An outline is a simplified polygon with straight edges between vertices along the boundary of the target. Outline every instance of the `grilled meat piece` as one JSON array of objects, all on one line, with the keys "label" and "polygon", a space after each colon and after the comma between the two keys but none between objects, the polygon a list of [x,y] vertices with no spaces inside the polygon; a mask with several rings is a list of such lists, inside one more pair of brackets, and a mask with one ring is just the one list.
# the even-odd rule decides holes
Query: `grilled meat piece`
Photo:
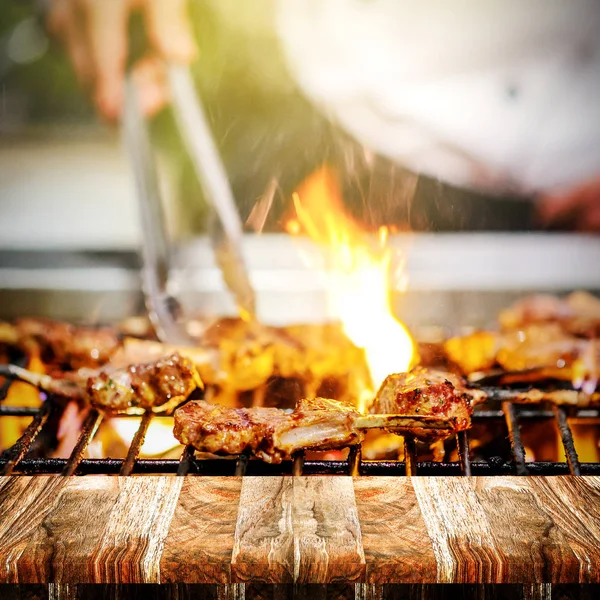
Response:
[{"label": "grilled meat piece", "polygon": [[154,412],[167,412],[185,400],[198,387],[202,387],[202,382],[192,361],[176,353],[151,363],[132,365],[125,369],[105,369],[88,378],[86,388],[88,398],[91,404],[105,410],[119,412],[132,412],[150,410]]},{"label": "grilled meat piece", "polygon": [[453,420],[429,415],[422,416],[390,415],[362,415],[346,404],[329,399],[317,398],[300,400],[291,414],[275,408],[262,407],[234,409],[210,404],[204,401],[192,401],[175,411],[174,435],[181,443],[192,446],[200,451],[221,454],[233,454],[250,453],[267,462],[279,463],[299,450],[334,450],[361,443],[364,429],[387,429],[396,433],[404,434],[415,431],[452,431],[457,428]]},{"label": "grilled meat piece", "polygon": [[449,431],[425,429],[416,426],[411,434],[420,439],[434,439],[447,436],[455,432],[470,428],[473,404],[484,400],[486,396],[483,391],[466,388],[466,383],[462,378],[446,372],[416,367],[411,372],[389,375],[380,388],[370,409],[371,413],[382,414],[427,415],[453,419],[454,427]]},{"label": "grilled meat piece", "polygon": [[192,361],[175,353],[152,362],[133,365],[121,368],[107,367],[97,371],[82,370],[65,374],[65,378],[59,379],[43,374],[38,374],[13,365],[0,365],[0,375],[25,381],[48,393],[76,400],[87,401],[97,408],[111,412],[124,412],[138,415],[148,410],[155,412],[165,412],[169,411],[186,399],[198,387],[202,387],[202,382]]},{"label": "grilled meat piece", "polygon": [[239,319],[221,319],[199,336],[198,347],[177,347],[155,342],[128,338],[124,340],[122,349],[112,357],[111,363],[119,366],[154,360],[168,352],[177,352],[193,360],[204,383],[222,391],[221,397],[231,396],[231,392],[237,392],[256,389],[266,384],[272,377],[295,378],[304,384],[304,396],[315,396],[324,380],[334,381],[340,392],[339,397],[354,402],[364,388],[371,383],[363,351],[352,344],[337,325],[299,325],[283,329],[247,324]]},{"label": "grilled meat piece", "polygon": [[273,408],[232,409],[209,404],[203,401],[192,401],[175,411],[174,435],[181,443],[192,446],[198,450],[218,454],[235,454],[249,453],[269,463],[279,463],[285,459],[289,459],[295,451],[310,449],[328,450],[344,448],[362,442],[362,433],[354,428],[354,421],[359,414],[344,404],[332,400],[318,399],[301,401],[292,414]]},{"label": "grilled meat piece", "polygon": [[581,389],[586,393],[591,393],[596,389],[600,372],[600,345],[597,339],[585,339],[574,336],[565,332],[558,323],[532,324],[520,330],[501,333],[479,332],[460,338],[454,338],[446,342],[445,349],[449,358],[465,375],[488,370],[497,365],[502,368],[506,376],[503,381],[510,384],[533,383],[545,380],[571,381],[576,389]]},{"label": "grilled meat piece", "polygon": [[61,367],[75,370],[81,368],[96,368],[108,362],[111,357],[120,346],[120,341],[117,335],[112,329],[78,326],[44,319],[25,318],[17,320],[14,324],[0,323],[0,343],[18,347],[27,352],[38,349],[44,362]]},{"label": "grilled meat piece", "polygon": [[363,351],[354,346],[343,333],[339,325],[301,325],[284,328],[269,327],[255,322],[246,322],[240,319],[222,318],[205,327],[199,322],[192,323],[198,346],[178,347],[155,341],[124,337],[121,341],[114,330],[80,327],[39,319],[21,319],[14,324],[0,323],[0,343],[19,347],[29,352],[38,347],[44,362],[57,371],[97,368],[107,363],[119,368],[142,362],[151,362],[175,352],[192,359],[205,384],[217,389],[226,397],[232,397],[237,393],[259,388],[275,377],[297,379],[303,383],[303,393],[307,396],[316,395],[323,382],[332,383],[337,396],[354,400],[370,381]]},{"label": "grilled meat piece", "polygon": [[502,330],[507,331],[524,328],[532,324],[557,323],[566,333],[591,338],[600,336],[600,299],[586,292],[577,291],[564,298],[548,295],[532,295],[520,300],[500,313],[499,320]]}]

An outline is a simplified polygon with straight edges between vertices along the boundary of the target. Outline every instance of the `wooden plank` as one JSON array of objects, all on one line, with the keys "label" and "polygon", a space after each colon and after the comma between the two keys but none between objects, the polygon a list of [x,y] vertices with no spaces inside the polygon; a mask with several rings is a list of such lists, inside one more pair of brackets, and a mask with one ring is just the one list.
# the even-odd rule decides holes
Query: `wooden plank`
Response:
[{"label": "wooden plank", "polygon": [[233,549],[234,537],[241,487],[241,479],[229,477],[186,477],[182,489],[165,543],[160,564],[161,582],[194,583],[229,583],[231,576],[230,562]]},{"label": "wooden plank", "polygon": [[[415,489],[428,534],[432,541],[437,564],[437,581],[458,583],[531,582],[578,581],[579,560],[574,553],[562,529],[555,521],[552,513],[545,505],[545,500],[532,491],[536,478],[499,478],[413,478],[412,482]],[[588,557],[595,555],[600,539],[594,544],[588,543],[584,551]],[[589,496],[579,495],[579,505],[589,503]]]},{"label": "wooden plank", "polygon": [[550,477],[548,478],[532,478],[531,485],[539,505],[550,517],[555,527],[559,528],[577,559],[577,573],[568,572],[568,577],[562,577],[560,581],[569,582],[578,581],[582,583],[600,583],[600,477]]},{"label": "wooden plank", "polygon": [[291,477],[243,477],[242,482],[240,501],[231,560],[232,580],[239,582],[249,581],[287,583],[293,581],[294,569],[294,550],[292,525],[293,481]]},{"label": "wooden plank", "polygon": [[0,501],[1,510],[6,509],[9,517],[6,535],[0,538],[1,547],[0,556],[7,555],[3,565],[12,572],[2,574],[2,581],[13,581],[69,583],[142,583],[159,581],[159,564],[163,546],[181,487],[182,479],[168,477],[128,478],[124,477],[76,478],[38,477],[18,477],[8,487],[24,488],[22,492],[13,495],[14,518],[10,503]]},{"label": "wooden plank", "polygon": [[435,581],[437,576],[436,557],[422,517],[420,507],[410,479],[404,478],[376,478],[366,477],[354,479],[357,506],[361,525],[363,544],[367,567],[366,578],[369,583],[415,583],[425,581]]},{"label": "wooden plank", "polygon": [[233,584],[367,582],[356,593],[364,595],[384,583],[560,583],[565,582],[600,583],[600,478],[581,477],[427,478],[268,477],[232,478],[188,477],[88,477],[74,478],[17,476],[0,479],[0,583],[46,583],[64,584],[168,582],[173,583],[227,583],[230,590],[243,590]]},{"label": "wooden plank", "polygon": [[[65,485],[51,510],[33,533],[29,543],[19,562],[19,578],[24,581],[31,581],[30,570],[43,565],[48,570],[39,573],[35,581],[62,584],[56,590],[69,589],[68,583],[103,581],[96,573],[96,550],[99,544],[100,536],[107,524],[120,491],[117,478],[76,478],[47,477],[49,485],[61,480]],[[35,481],[39,477],[32,477],[30,481]]]},{"label": "wooden plank", "polygon": [[[579,561],[572,549],[562,527],[557,527],[552,511],[548,509],[545,495],[541,503],[535,492],[535,478],[498,477],[475,479],[475,492],[490,525],[497,562],[491,575],[493,581],[514,582],[569,582],[578,581]],[[582,494],[580,502],[587,497]],[[559,480],[564,478],[551,478]]]},{"label": "wooden plank", "polygon": [[92,554],[94,568],[93,582],[100,581],[110,583],[160,583],[160,558],[183,482],[181,478],[160,476],[144,478],[138,477],[117,477],[119,493],[104,530],[100,532],[97,545]]},{"label": "wooden plank", "polygon": [[351,477],[293,477],[293,506],[292,517],[294,537],[294,582],[299,583],[326,583],[339,581],[350,582],[364,581],[365,560],[361,532],[353,485]]},{"label": "wooden plank", "polygon": [[22,477],[1,477],[0,482],[0,583],[17,583],[22,580],[31,583],[42,582],[50,577],[52,553],[32,551],[30,543],[32,539],[41,528],[41,524],[52,510],[61,496],[61,492],[67,483],[66,479],[43,477],[30,478]]},{"label": "wooden plank", "polygon": [[258,581],[280,583],[320,583],[334,581],[359,581],[364,577],[365,563],[357,511],[351,479],[346,477],[288,477],[266,478],[247,477],[243,479],[232,561],[232,578],[237,581]]},{"label": "wooden plank", "polygon": [[468,478],[419,478],[413,477],[412,482],[425,524],[426,530],[430,537],[437,564],[437,582],[444,583],[456,582],[493,581],[494,566],[499,562],[490,525],[475,493],[473,483]]}]

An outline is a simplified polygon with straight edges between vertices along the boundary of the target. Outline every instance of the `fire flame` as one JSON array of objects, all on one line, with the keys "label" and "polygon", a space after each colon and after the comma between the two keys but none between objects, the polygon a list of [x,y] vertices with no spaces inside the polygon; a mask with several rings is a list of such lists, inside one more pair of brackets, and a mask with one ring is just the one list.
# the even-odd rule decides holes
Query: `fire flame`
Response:
[{"label": "fire flame", "polygon": [[[145,439],[140,452],[140,457],[153,457],[162,455],[175,447],[179,447],[179,443],[173,436],[173,420],[165,418],[151,420],[148,428]],[[111,420],[111,424],[116,432],[128,447],[131,443],[140,425],[141,419],[129,417],[127,418],[115,418]]]},{"label": "fire flame", "polygon": [[[308,177],[293,195],[293,200],[296,216],[285,223],[287,232],[294,235],[304,233],[317,242],[327,246],[331,254],[332,267],[328,297],[332,311],[341,321],[346,335],[359,347],[364,349],[372,380],[373,389],[365,390],[371,396],[389,374],[408,370],[416,361],[415,347],[408,329],[394,317],[390,302],[390,272],[394,256],[387,244],[387,228],[381,228],[377,239],[373,240],[344,210],[338,183],[330,168],[323,167]],[[401,262],[399,270],[405,265]]]}]

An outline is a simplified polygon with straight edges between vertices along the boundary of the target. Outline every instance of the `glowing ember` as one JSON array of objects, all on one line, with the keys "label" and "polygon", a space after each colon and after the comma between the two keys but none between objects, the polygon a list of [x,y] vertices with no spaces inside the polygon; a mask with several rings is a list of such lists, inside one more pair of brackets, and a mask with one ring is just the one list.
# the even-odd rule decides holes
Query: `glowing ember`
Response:
[{"label": "glowing ember", "polygon": [[380,228],[378,239],[374,240],[345,212],[338,184],[332,173],[326,168],[322,168],[306,179],[301,187],[293,196],[296,218],[286,222],[286,230],[291,234],[305,233],[315,241],[327,245],[331,254],[331,283],[328,296],[332,312],[342,323],[346,334],[359,348],[364,348],[372,379],[372,389],[366,391],[367,396],[372,394],[389,374],[408,370],[416,361],[414,344],[409,332],[394,316],[390,304],[390,272],[393,255],[387,244],[387,229]]},{"label": "glowing ember", "polygon": [[[159,456],[164,454],[175,447],[179,446],[179,442],[173,437],[173,423],[172,419],[161,419],[153,419],[149,424],[144,443],[141,448],[140,456]],[[110,422],[115,431],[128,447],[140,425],[141,419],[135,418],[113,418]]]}]

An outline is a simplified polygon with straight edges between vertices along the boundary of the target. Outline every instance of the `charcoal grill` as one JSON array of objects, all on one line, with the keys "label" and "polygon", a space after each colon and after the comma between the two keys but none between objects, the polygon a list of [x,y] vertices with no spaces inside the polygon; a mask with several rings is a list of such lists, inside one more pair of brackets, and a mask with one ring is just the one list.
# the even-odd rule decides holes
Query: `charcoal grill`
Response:
[{"label": "charcoal grill", "polygon": [[[69,459],[35,458],[28,456],[30,447],[56,409],[52,400],[37,408],[2,405],[10,384],[6,383],[0,393],[0,416],[29,416],[33,419],[21,439],[0,457],[0,472],[28,474],[118,474],[279,475],[283,474],[426,475],[600,475],[600,463],[580,463],[569,421],[574,418],[583,423],[600,424],[600,412],[595,409],[512,404],[504,401],[499,387],[496,401],[478,406],[472,422],[487,428],[502,424],[510,443],[510,453],[484,461],[469,459],[469,432],[457,435],[458,462],[438,462],[419,460],[418,445],[406,438],[405,461],[364,461],[358,448],[344,461],[305,460],[302,456],[275,466],[242,457],[238,460],[200,460],[187,448],[179,460],[138,459],[150,419],[162,419],[161,415],[148,415],[143,418],[125,459],[92,459],[82,458],[103,417],[95,411],[90,412]],[[538,292],[564,293],[576,289],[596,290],[600,275],[600,240],[592,236],[511,234],[458,234],[432,235],[422,234],[414,236],[392,236],[389,243],[401,250],[411,250],[407,266],[410,285],[408,292],[393,293],[394,305],[413,331],[432,325],[442,327],[447,335],[465,326],[483,327],[495,321],[498,310],[527,293]],[[45,316],[85,320],[97,307],[97,281],[106,291],[108,282],[123,279],[124,264],[133,282],[137,281],[138,267],[121,256],[116,263],[85,253],[84,269],[74,269],[84,258],[72,255],[69,263],[63,255],[48,258],[48,251],[25,257],[0,251],[0,274],[11,284],[0,293],[5,318],[21,315],[41,281],[49,282],[53,296],[42,295]],[[310,268],[299,254],[296,240],[273,234],[245,238],[249,265],[256,280],[259,304],[272,325],[287,324],[291,313],[300,322],[320,322],[332,318],[323,311],[325,294],[315,266],[324,264],[318,248],[305,240],[301,250],[310,257]],[[212,314],[232,304],[219,279],[207,240],[198,237],[182,247],[178,264],[188,266],[179,273],[179,284],[190,293],[184,299],[190,312]],[[526,462],[521,433],[521,423],[541,422],[550,430],[557,427],[567,462]],[[124,318],[123,308],[140,302],[139,284],[129,282],[135,291],[115,302],[104,290],[102,318],[111,321]],[[80,299],[81,290],[89,290],[93,301]],[[63,271],[56,271],[55,264],[65,264]],[[69,289],[55,290],[60,282]],[[48,260],[54,267],[48,276]],[[34,303],[33,313],[41,309]],[[126,286],[116,291],[126,293]]]},{"label": "charcoal grill", "polygon": [[[600,475],[600,463],[580,463],[569,419],[577,418],[579,422],[596,424],[600,418],[600,410],[556,406],[518,405],[504,400],[497,408],[493,400],[475,408],[473,423],[486,426],[504,421],[510,444],[510,458],[492,457],[486,461],[471,462],[469,448],[469,431],[459,432],[455,437],[459,460],[455,462],[419,461],[418,448],[413,438],[406,437],[404,441],[404,460],[362,460],[360,446],[351,447],[347,460],[306,460],[301,452],[291,460],[275,465],[241,456],[236,460],[196,458],[193,447],[186,447],[179,460],[139,458],[148,427],[152,419],[162,419],[164,415],[147,413],[143,416],[124,459],[102,458],[84,458],[84,454],[103,419],[103,414],[95,409],[90,410],[82,425],[79,436],[69,458],[28,458],[28,453],[37,436],[41,433],[58,405],[50,397],[38,408],[1,405],[10,388],[11,382],[6,381],[0,391],[0,417],[33,417],[20,439],[10,448],[5,451],[0,461],[1,475],[20,474],[105,475],[158,474],[230,476],[253,475],[370,475],[374,476],[523,475]],[[556,425],[565,452],[566,462],[526,461],[520,426],[523,421],[541,421],[549,428]],[[498,388],[497,395],[501,399],[503,390]]]}]

